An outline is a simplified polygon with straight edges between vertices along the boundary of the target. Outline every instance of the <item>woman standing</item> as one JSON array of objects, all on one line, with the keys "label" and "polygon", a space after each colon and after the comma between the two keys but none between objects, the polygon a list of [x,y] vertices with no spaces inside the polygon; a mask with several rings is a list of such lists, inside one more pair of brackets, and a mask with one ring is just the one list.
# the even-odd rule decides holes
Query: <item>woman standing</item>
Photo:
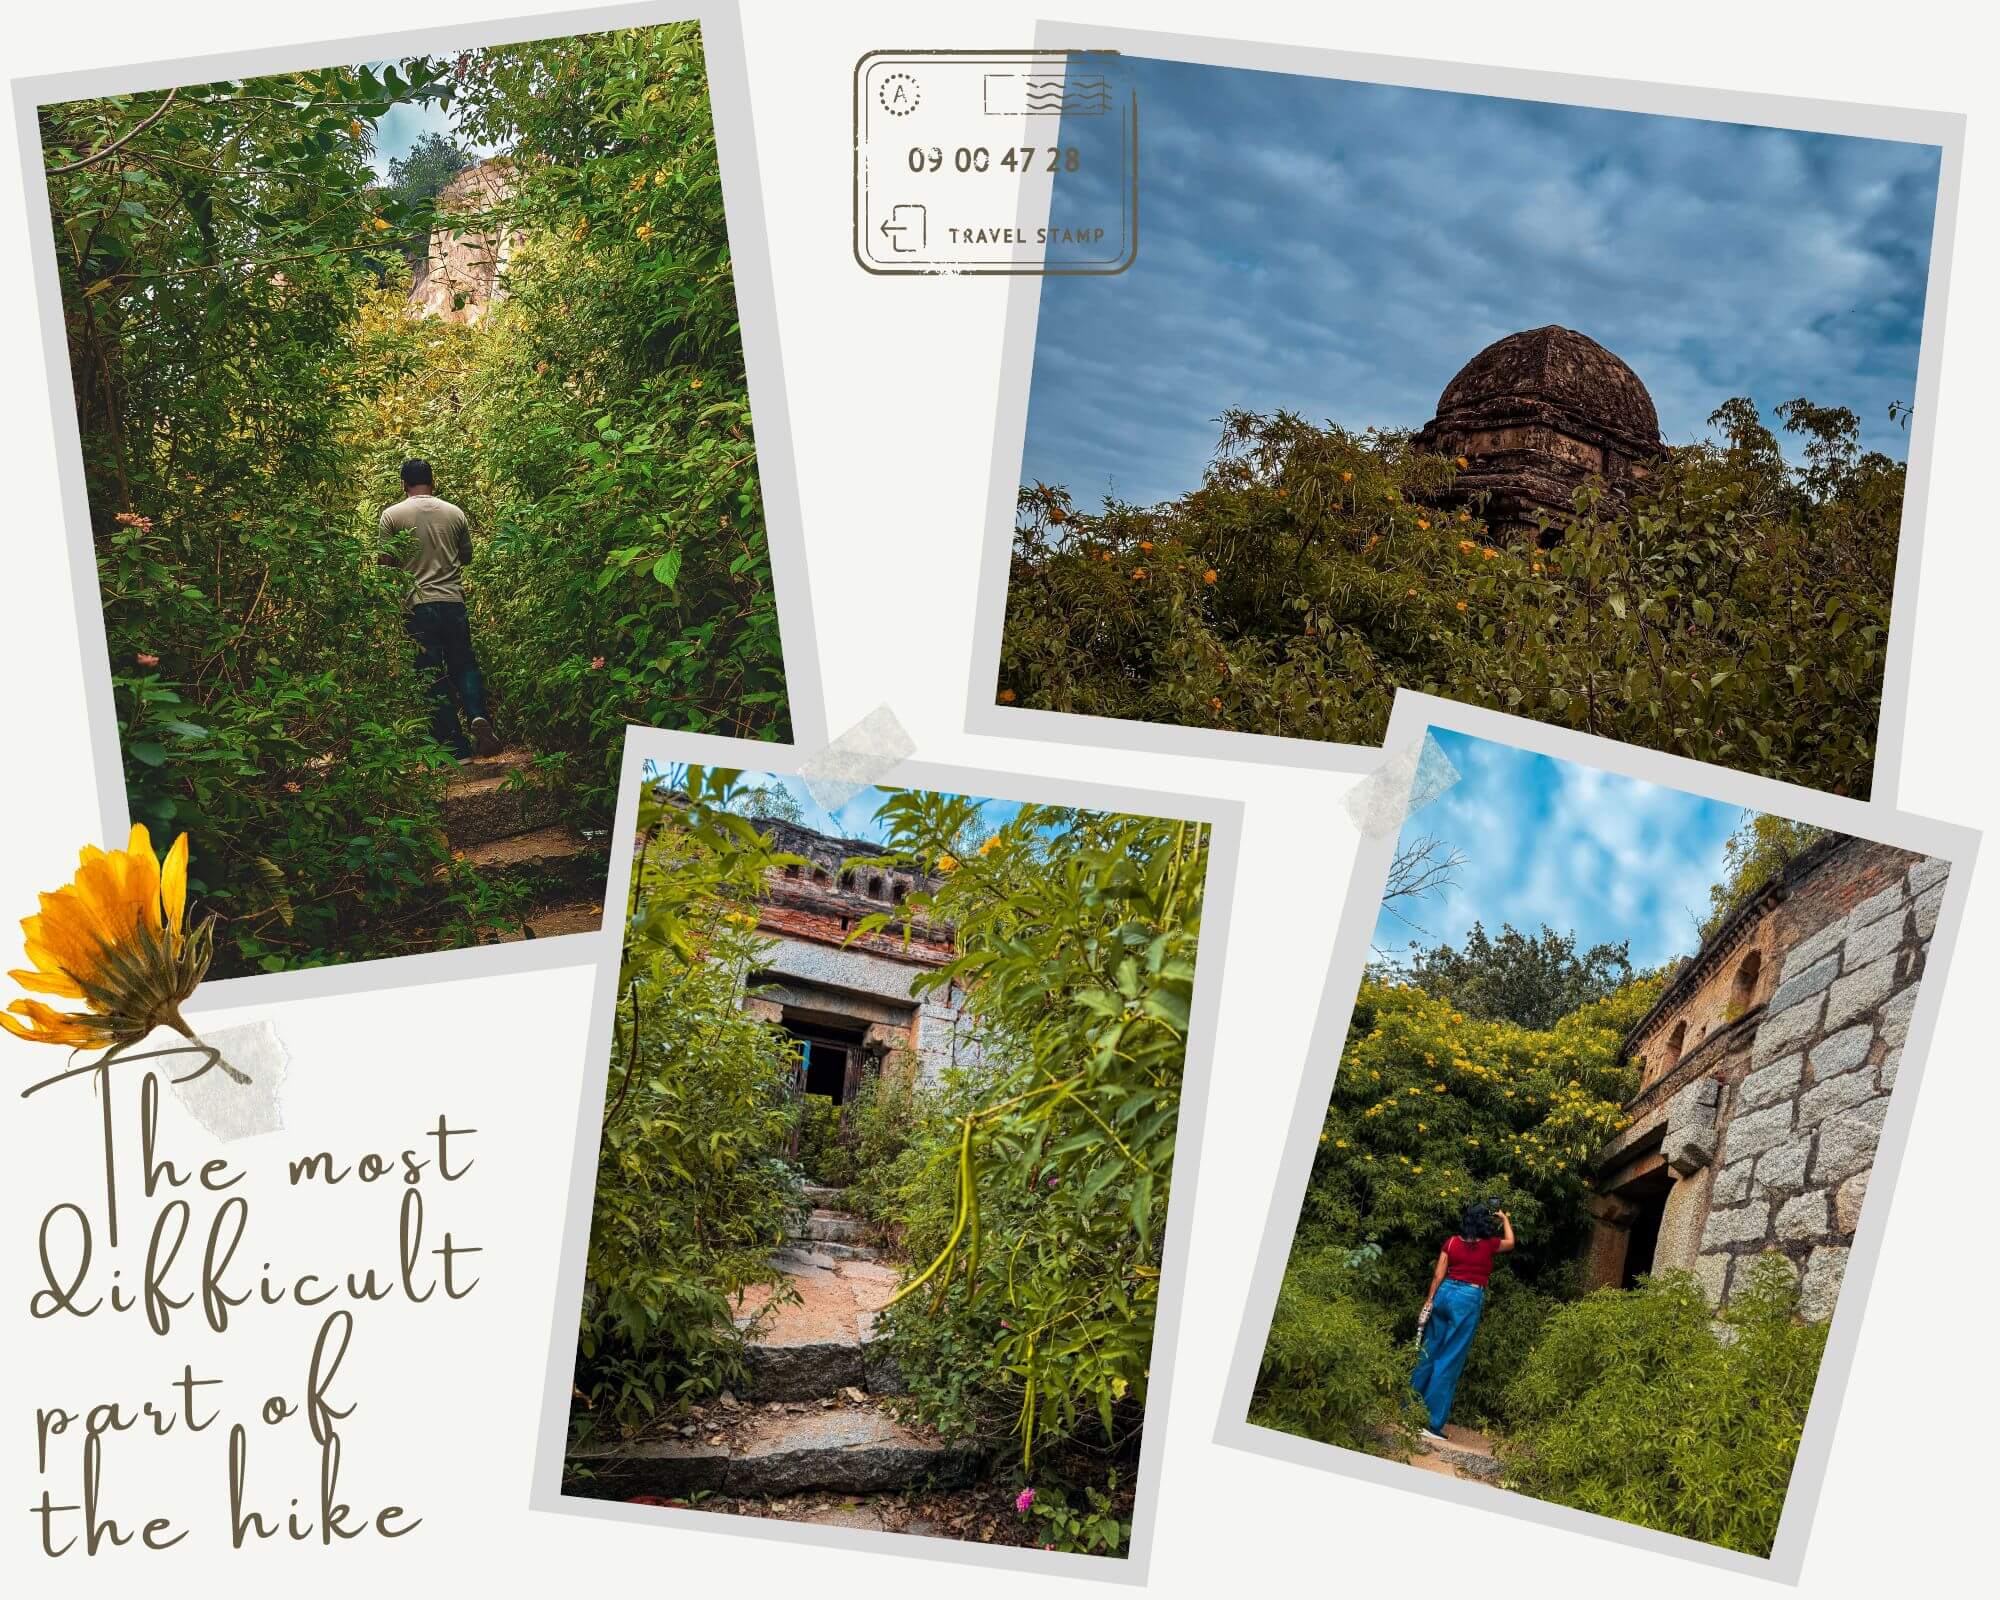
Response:
[{"label": "woman standing", "polygon": [[1481,1315],[1494,1258],[1515,1248],[1515,1237],[1508,1213],[1489,1203],[1476,1202],[1464,1208],[1459,1233],[1447,1240],[1439,1255],[1423,1312],[1423,1353],[1411,1379],[1428,1415],[1424,1438],[1440,1444],[1456,1390]]}]

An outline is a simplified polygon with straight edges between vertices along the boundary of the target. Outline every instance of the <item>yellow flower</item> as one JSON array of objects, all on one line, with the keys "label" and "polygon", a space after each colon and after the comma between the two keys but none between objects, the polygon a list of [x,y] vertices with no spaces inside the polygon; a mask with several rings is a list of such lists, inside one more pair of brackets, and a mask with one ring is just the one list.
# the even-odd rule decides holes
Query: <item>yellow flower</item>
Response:
[{"label": "yellow flower", "polygon": [[1483,559],[1490,560],[1496,559],[1498,555],[1497,549],[1490,547],[1485,547],[1482,552]]},{"label": "yellow flower", "polygon": [[390,225],[385,219],[377,217],[372,220],[372,225],[375,230],[379,232],[384,232],[389,231]]},{"label": "yellow flower", "polygon": [[1153,543],[1149,541],[1141,541],[1139,547],[1142,551],[1150,553],[1154,547]]},{"label": "yellow flower", "polygon": [[1458,548],[1463,552],[1470,553],[1475,547],[1471,540],[1459,540]]},{"label": "yellow flower", "polygon": [[635,229],[636,237],[642,240],[649,239],[653,231],[649,223],[642,223]]},{"label": "yellow flower", "polygon": [[1455,603],[1455,609],[1460,612],[1467,611],[1467,603],[1462,600]]},{"label": "yellow flower", "polygon": [[1354,475],[1351,470],[1343,470],[1341,474],[1341,481],[1344,483],[1352,482]]},{"label": "yellow flower", "polygon": [[1465,469],[1469,467],[1469,462],[1467,456],[1461,455],[1455,458],[1455,462],[1458,468]]},{"label": "yellow flower", "polygon": [[698,377],[689,380],[689,389],[699,391],[703,386],[703,380]]},{"label": "yellow flower", "polygon": [[1427,519],[1419,518],[1417,524],[1420,530],[1429,531],[1431,524]]},{"label": "yellow flower", "polygon": [[1207,585],[1212,585],[1218,581],[1218,574],[1216,570],[1211,568],[1204,572],[1202,581]]},{"label": "yellow flower", "polygon": [[958,864],[956,858],[949,853],[944,853],[937,859],[937,870],[941,873],[948,873],[954,870]]},{"label": "yellow flower", "polygon": [[213,917],[189,934],[185,929],[188,841],[183,833],[160,864],[144,824],[133,825],[126,850],[108,852],[86,845],[73,883],[40,896],[40,913],[22,920],[29,970],[15,970],[9,975],[31,992],[83,1001],[85,1012],[61,1012],[35,999],[17,999],[0,1016],[0,1027],[26,1040],[86,1048],[131,1044],[162,1024],[193,1038],[178,1009],[204,976],[211,956]]},{"label": "yellow flower", "polygon": [[1131,576],[1133,580],[1144,580],[1147,574],[1145,569],[1143,567],[1133,569]]}]

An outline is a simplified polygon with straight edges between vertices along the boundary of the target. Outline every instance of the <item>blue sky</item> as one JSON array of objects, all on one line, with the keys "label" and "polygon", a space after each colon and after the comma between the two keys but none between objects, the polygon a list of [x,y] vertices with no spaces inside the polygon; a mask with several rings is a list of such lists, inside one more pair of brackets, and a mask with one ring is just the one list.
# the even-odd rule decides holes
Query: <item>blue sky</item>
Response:
[{"label": "blue sky", "polygon": [[[1022,479],[1064,485],[1089,508],[1114,484],[1119,498],[1148,504],[1198,486],[1224,409],[1287,410],[1353,427],[1422,425],[1450,377],[1478,350],[1507,333],[1554,322],[1581,330],[1623,356],[1652,391],[1669,445],[1705,435],[1705,418],[1726,397],[1750,393],[1765,412],[1796,395],[1858,412],[1865,444],[1902,459],[1907,437],[1885,414],[1892,401],[1912,401],[1939,166],[1937,147],[1142,59],[1124,61],[1139,107],[1139,251],[1123,275],[1044,278]],[[1054,203],[1102,201],[1117,175],[1091,168],[1058,177]]]},{"label": "blue sky", "polygon": [[[816,801],[804,782],[794,775],[745,772],[741,780],[744,784],[780,785],[799,802],[804,824],[818,831],[876,843],[885,842],[886,830],[875,820],[875,811],[895,791],[872,786],[863,789],[836,811],[830,813]],[[1022,807],[1018,801],[978,799],[983,822],[996,829],[1014,817]]]},{"label": "blue sky", "polygon": [[406,155],[425,132],[436,132],[451,138],[478,158],[493,153],[490,148],[472,141],[457,133],[452,116],[432,102],[400,104],[392,108],[376,125],[372,164],[379,179],[388,179],[390,160]]},{"label": "blue sky", "polygon": [[1384,952],[1401,957],[1413,938],[1427,946],[1460,943],[1476,919],[1493,935],[1507,922],[1532,936],[1545,923],[1562,933],[1576,932],[1579,949],[1630,937],[1634,967],[1649,967],[1691,952],[1697,942],[1691,912],[1707,914],[1709,886],[1721,877],[1724,841],[1744,815],[1738,807],[1433,727],[1431,733],[1461,775],[1459,781],[1405,822],[1402,843],[1430,834],[1461,851],[1467,859],[1456,884],[1439,897],[1397,907],[1428,931],[1421,935],[1385,908],[1378,917],[1374,944]]}]

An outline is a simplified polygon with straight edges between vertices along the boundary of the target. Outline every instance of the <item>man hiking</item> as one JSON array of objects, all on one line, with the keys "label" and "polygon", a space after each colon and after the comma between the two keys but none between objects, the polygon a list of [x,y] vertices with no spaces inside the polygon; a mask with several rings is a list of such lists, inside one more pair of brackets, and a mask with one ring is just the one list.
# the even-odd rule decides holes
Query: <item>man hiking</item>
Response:
[{"label": "man hiking", "polygon": [[[418,647],[416,666],[433,700],[432,735],[461,759],[496,754],[501,747],[485,706],[483,679],[471,645],[462,574],[473,558],[468,519],[461,509],[436,495],[429,463],[411,458],[400,469],[405,497],[382,511],[378,529],[385,548],[376,556],[379,564],[402,569],[411,579],[406,601],[405,628]],[[463,710],[471,740],[460,726],[459,709]]]}]

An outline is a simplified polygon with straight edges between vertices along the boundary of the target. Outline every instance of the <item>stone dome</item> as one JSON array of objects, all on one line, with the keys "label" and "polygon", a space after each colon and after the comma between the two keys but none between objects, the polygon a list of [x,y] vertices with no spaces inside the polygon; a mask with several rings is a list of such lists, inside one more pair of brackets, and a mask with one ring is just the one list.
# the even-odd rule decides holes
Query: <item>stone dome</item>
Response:
[{"label": "stone dome", "polygon": [[1573,417],[1656,447],[1660,436],[1657,413],[1648,391],[1632,368],[1612,351],[1582,333],[1554,324],[1509,335],[1484,348],[1460,369],[1443,391],[1437,408],[1440,417],[1486,409],[1494,402],[1544,401],[1571,413]]},{"label": "stone dome", "polygon": [[1551,325],[1511,334],[1482,349],[1445,385],[1435,417],[1412,438],[1417,451],[1460,457],[1465,464],[1439,501],[1453,506],[1477,502],[1495,534],[1504,538],[1524,533],[1543,519],[1559,522],[1568,515],[1574,492],[1588,481],[1601,482],[1620,503],[1651,475],[1652,464],[1669,454],[1661,442],[1656,408],[1637,373],[1613,352],[1576,330]]}]

